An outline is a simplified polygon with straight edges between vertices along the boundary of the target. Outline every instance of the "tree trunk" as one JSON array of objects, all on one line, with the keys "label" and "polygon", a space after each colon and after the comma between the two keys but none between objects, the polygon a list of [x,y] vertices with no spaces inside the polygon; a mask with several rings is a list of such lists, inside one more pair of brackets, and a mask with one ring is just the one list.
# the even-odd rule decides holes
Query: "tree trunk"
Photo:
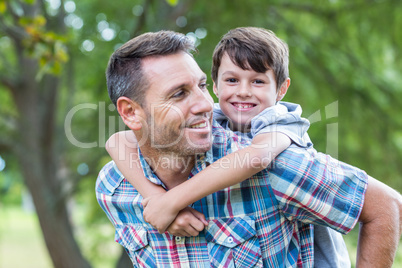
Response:
[{"label": "tree trunk", "polygon": [[63,196],[67,178],[59,177],[57,173],[59,157],[63,152],[55,150],[54,146],[55,124],[55,116],[57,104],[57,94],[59,78],[52,76],[45,76],[39,84],[35,79],[37,64],[33,59],[23,59],[24,76],[18,88],[12,93],[19,113],[18,132],[17,143],[14,148],[19,161],[26,184],[32,196],[46,245],[55,268],[87,268],[91,267],[82,255],[73,235],[73,231],[66,206],[66,200]]},{"label": "tree trunk", "polygon": [[[40,137],[41,135],[34,135],[39,132],[35,124],[26,124],[27,119],[36,123],[35,113],[28,111],[35,111],[35,105],[39,104],[31,100],[29,103],[25,101],[24,109],[20,114],[22,123],[19,128],[21,136],[17,154],[19,160],[26,184],[32,196],[45,242],[55,268],[85,268],[90,267],[89,263],[84,259],[74,238],[66,207],[66,202],[61,195],[62,189],[55,190],[56,187],[62,188],[63,183],[59,183],[54,162],[58,155],[53,155],[53,162],[48,159],[49,152],[44,151],[49,150],[51,146],[42,144]],[[57,153],[62,154],[62,152]]]},{"label": "tree trunk", "polygon": [[[80,250],[74,238],[73,233],[66,208],[65,202],[60,202],[56,196],[50,192],[48,185],[44,185],[43,181],[47,181],[56,178],[38,178],[38,174],[34,173],[32,169],[33,168],[38,171],[47,167],[32,167],[37,161],[33,161],[27,157],[21,156],[19,158],[23,165],[23,172],[26,183],[32,195],[45,243],[55,268],[87,268],[91,267],[82,255]],[[25,162],[31,162],[31,164]]]},{"label": "tree trunk", "polygon": [[132,264],[131,260],[128,255],[124,249],[122,249],[122,252],[116,265],[116,268],[128,268],[133,267],[133,262]]}]

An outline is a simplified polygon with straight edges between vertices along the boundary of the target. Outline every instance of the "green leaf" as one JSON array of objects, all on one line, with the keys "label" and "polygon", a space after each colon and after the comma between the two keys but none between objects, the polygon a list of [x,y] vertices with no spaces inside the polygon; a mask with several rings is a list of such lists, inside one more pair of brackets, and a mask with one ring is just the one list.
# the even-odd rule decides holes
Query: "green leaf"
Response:
[{"label": "green leaf", "polygon": [[176,6],[178,4],[179,0],[166,0],[167,3],[171,6]]},{"label": "green leaf", "polygon": [[35,17],[34,17],[33,21],[34,25],[39,26],[37,27],[44,26],[46,23],[46,18],[44,16],[40,15],[39,15]]},{"label": "green leaf", "polygon": [[19,19],[19,23],[23,26],[26,26],[32,23],[32,18],[26,17],[22,16],[24,17],[20,17]]},{"label": "green leaf", "polygon": [[54,46],[55,54],[55,59],[60,62],[64,63],[68,61],[69,57],[68,52],[66,48],[63,44],[63,43],[59,41],[55,43],[55,48]]},{"label": "green leaf", "polygon": [[7,9],[7,5],[6,5],[5,1],[0,1],[0,14],[4,14],[5,13]]},{"label": "green leaf", "polygon": [[35,0],[25,0],[22,2],[28,3],[26,4],[31,4],[31,5],[35,3]]}]

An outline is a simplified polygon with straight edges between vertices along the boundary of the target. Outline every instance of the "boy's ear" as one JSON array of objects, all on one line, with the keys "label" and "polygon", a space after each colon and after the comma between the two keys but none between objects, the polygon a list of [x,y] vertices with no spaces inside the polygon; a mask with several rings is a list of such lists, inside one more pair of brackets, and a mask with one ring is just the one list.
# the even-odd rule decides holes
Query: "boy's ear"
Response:
[{"label": "boy's ear", "polygon": [[277,94],[276,102],[277,101],[278,101],[282,100],[285,95],[286,94],[288,89],[290,85],[290,78],[287,78],[282,84]]},{"label": "boy's ear", "polygon": [[215,82],[213,82],[213,91],[217,98],[218,97],[219,99],[219,95],[217,87]]},{"label": "boy's ear", "polygon": [[120,115],[124,123],[132,130],[137,131],[135,130],[139,130],[143,127],[142,126],[141,120],[145,118],[144,116],[144,112],[142,108],[138,103],[133,101],[129,98],[125,97],[120,97],[117,101],[116,105],[117,107],[118,112]]}]

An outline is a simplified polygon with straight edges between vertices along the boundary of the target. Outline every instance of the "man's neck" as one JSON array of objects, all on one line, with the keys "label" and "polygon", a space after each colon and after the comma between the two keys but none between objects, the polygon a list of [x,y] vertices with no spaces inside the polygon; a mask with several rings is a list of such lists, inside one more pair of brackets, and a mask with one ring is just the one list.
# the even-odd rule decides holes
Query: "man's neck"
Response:
[{"label": "man's neck", "polygon": [[175,154],[171,153],[160,153],[162,152],[154,153],[147,152],[141,151],[144,157],[152,169],[161,181],[165,184],[168,189],[170,189],[178,185],[187,180],[194,165],[196,160],[196,156],[179,156]]}]

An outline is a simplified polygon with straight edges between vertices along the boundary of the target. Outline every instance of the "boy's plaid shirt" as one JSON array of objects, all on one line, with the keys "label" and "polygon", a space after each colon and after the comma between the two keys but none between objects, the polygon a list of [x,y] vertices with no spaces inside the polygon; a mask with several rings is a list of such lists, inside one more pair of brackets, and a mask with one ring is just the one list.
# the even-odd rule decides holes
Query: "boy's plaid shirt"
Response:
[{"label": "boy's plaid shirt", "polygon": [[[291,146],[275,159],[269,168],[243,182],[208,196],[193,204],[193,208],[203,213],[209,222],[208,227],[196,237],[174,237],[167,233],[160,234],[143,220],[142,213],[141,196],[122,175],[113,162],[108,163],[100,172],[96,184],[96,195],[100,205],[116,228],[115,240],[125,247],[135,267],[313,267],[313,223],[331,227],[342,233],[346,233],[354,227],[362,209],[367,182],[367,176],[365,172],[311,149],[307,149]],[[198,173],[210,163],[246,145],[249,141],[239,139],[236,135],[225,130],[214,121],[213,126],[214,144],[211,150],[204,155],[199,156],[193,174]],[[152,171],[141,154],[141,163],[144,169],[144,173],[152,182],[163,185]]]}]

